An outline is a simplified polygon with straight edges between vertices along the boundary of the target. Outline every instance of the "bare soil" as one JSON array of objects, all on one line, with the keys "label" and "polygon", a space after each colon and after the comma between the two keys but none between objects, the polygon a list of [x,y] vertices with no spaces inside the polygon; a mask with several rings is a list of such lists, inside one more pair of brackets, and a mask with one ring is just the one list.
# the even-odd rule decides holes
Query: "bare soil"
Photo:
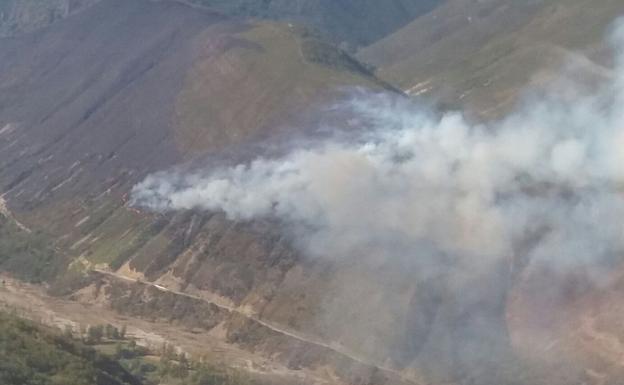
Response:
[{"label": "bare soil", "polygon": [[49,296],[44,287],[25,283],[4,274],[0,274],[0,309],[12,311],[25,318],[63,329],[70,327],[76,334],[90,325],[110,324],[117,327],[126,326],[128,337],[136,340],[139,345],[158,351],[165,343],[173,345],[178,350],[183,351],[195,358],[201,358],[212,363],[242,370],[259,379],[276,384],[328,384],[341,383],[327,375],[327,377],[305,370],[292,370],[261,356],[252,354],[222,340],[217,333],[196,333],[191,330],[184,330],[177,326],[162,322],[154,322],[121,316],[98,302],[85,303]]}]

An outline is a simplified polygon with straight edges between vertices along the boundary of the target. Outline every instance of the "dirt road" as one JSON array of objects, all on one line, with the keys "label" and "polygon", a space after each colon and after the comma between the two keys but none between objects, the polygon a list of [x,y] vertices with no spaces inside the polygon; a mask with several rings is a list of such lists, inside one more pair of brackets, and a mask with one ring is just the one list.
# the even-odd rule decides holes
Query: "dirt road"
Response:
[{"label": "dirt road", "polygon": [[276,384],[329,385],[340,383],[332,379],[307,370],[292,370],[267,358],[247,352],[210,333],[194,333],[163,322],[154,322],[122,316],[111,310],[97,304],[85,304],[47,295],[42,287],[25,283],[0,273],[0,309],[16,312],[19,316],[63,329],[70,327],[76,333],[90,325],[110,324],[120,328],[125,324],[128,337],[136,339],[137,344],[153,349],[158,350],[166,343],[194,357],[202,357],[209,362],[218,365],[224,365],[246,371],[257,377]]},{"label": "dirt road", "polygon": [[23,231],[29,233],[33,232],[30,229],[20,222],[15,218],[10,210],[9,210],[5,200],[2,195],[1,197],[0,195],[0,215],[4,216],[12,221]]},{"label": "dirt road", "polygon": [[140,280],[114,272],[100,269],[93,269],[94,272],[117,279],[153,287],[161,291],[209,303],[222,309],[249,319],[275,332],[300,341],[327,349],[344,356],[360,364],[372,367],[397,377],[404,382],[418,385],[419,383],[414,380],[391,368],[386,367],[361,357],[356,354],[345,347],[335,343],[329,343],[319,339],[268,321],[259,318],[233,306],[175,290],[151,282]]}]

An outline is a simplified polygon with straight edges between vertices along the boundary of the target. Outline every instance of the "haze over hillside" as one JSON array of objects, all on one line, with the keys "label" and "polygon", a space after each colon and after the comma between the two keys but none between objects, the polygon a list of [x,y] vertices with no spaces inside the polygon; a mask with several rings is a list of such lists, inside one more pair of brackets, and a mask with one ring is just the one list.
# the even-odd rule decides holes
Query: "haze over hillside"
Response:
[{"label": "haze over hillside", "polygon": [[[129,324],[144,343],[170,343],[198,359],[246,370],[254,379],[270,379],[276,383],[384,385],[431,384],[607,385],[621,383],[621,331],[622,183],[621,163],[622,35],[616,20],[624,5],[616,0],[531,1],[489,0],[407,1],[151,1],[147,0],[13,1],[0,2],[0,267],[15,278],[49,286],[18,286],[0,292],[0,303],[19,304],[25,313],[81,323],[98,318]],[[335,45],[343,42],[362,47],[355,56]]]}]

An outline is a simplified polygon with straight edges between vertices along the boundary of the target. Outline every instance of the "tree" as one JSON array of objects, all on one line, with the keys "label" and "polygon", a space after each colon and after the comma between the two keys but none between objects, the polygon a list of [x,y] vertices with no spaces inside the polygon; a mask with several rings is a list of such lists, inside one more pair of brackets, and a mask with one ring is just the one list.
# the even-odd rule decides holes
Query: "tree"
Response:
[{"label": "tree", "polygon": [[184,365],[179,363],[177,364],[172,364],[170,367],[169,371],[169,375],[174,378],[180,379],[184,379],[187,378],[188,374],[188,368]]},{"label": "tree", "polygon": [[95,326],[91,326],[88,328],[87,335],[87,342],[92,344],[96,344],[101,342],[102,338],[104,335],[104,329],[102,325],[99,325]]},{"label": "tree", "polygon": [[106,338],[115,340],[119,339],[119,330],[114,326],[110,324],[107,324],[105,328],[105,332]]},{"label": "tree", "polygon": [[181,352],[179,355],[178,360],[179,364],[184,366],[188,368],[189,364],[189,361],[185,352]]},{"label": "tree", "polygon": [[118,342],[115,345],[115,352],[114,357],[117,359],[124,358],[124,347],[122,343]]},{"label": "tree", "polygon": [[73,338],[73,329],[71,325],[65,325],[63,333],[65,338],[69,339]]}]

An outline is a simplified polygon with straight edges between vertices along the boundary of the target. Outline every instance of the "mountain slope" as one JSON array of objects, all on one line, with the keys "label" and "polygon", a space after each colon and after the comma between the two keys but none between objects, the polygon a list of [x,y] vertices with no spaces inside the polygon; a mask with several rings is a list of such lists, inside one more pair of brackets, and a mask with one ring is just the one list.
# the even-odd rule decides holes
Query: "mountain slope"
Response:
[{"label": "mountain slope", "polygon": [[[461,110],[480,121],[495,121],[526,100],[530,101],[544,89],[557,92],[566,100],[584,96],[587,90],[594,90],[596,86],[618,82],[621,75],[613,71],[613,55],[604,38],[612,31],[612,23],[624,13],[624,4],[620,1],[542,1],[520,2],[494,0],[490,1],[451,1],[393,34],[362,50],[358,58],[378,66],[377,74],[416,98],[435,98],[446,108]],[[519,356],[528,358],[532,367],[524,373],[545,373],[544,377],[535,379],[536,383],[573,383],[579,381],[590,384],[615,384],[621,382],[622,332],[621,325],[622,307],[621,295],[622,281],[621,250],[617,250],[609,266],[595,278],[589,268],[578,268],[564,274],[545,262],[522,261],[515,277],[508,277],[510,286],[509,297],[505,307],[507,328],[511,344]],[[591,250],[585,252],[588,258],[594,257]]]},{"label": "mountain slope", "polygon": [[[594,59],[604,63],[603,37],[609,25],[624,9],[622,2],[611,0],[592,2],[580,0],[564,2],[542,1],[515,2],[503,0],[481,1],[460,0],[446,3],[425,17],[416,20],[402,29],[365,49],[359,54],[360,58],[378,67],[380,76],[413,95],[426,95],[440,98],[449,105],[472,104],[472,109],[490,116],[499,115],[513,104],[519,92],[532,82],[538,85],[548,77],[546,71],[559,69],[563,65],[572,61],[585,66],[588,76],[604,76],[605,69],[592,63]],[[577,52],[585,52],[591,60],[580,57]]]},{"label": "mountain slope", "polygon": [[[326,96],[341,85],[355,84],[384,85],[358,68],[349,68],[349,58],[338,51],[311,38],[300,37],[286,25],[269,24],[254,26],[225,21],[221,16],[168,2],[154,3],[138,0],[126,2],[110,0],[98,4],[47,29],[17,38],[3,40],[1,45],[0,82],[3,190],[19,196],[21,202],[31,205],[53,195],[61,198],[65,191],[102,192],[102,187],[126,181],[131,173],[145,173],[175,164],[187,157],[190,144],[198,152],[251,140],[293,122],[288,112],[306,105],[322,94]],[[315,48],[335,56],[335,64],[323,63],[304,56]],[[284,43],[284,47],[270,46],[271,42]],[[271,71],[281,67],[278,77]]]},{"label": "mountain slope", "polygon": [[[518,281],[509,261],[502,259],[482,272],[446,261],[413,258],[385,259],[363,249],[362,255],[325,255],[314,259],[302,254],[289,229],[269,218],[234,221],[223,213],[194,210],[160,213],[144,212],[128,204],[131,187],[153,172],[252,159],[270,139],[283,143],[335,119],[350,128],[353,116],[334,116],[334,106],[350,94],[349,87],[389,91],[393,89],[344,52],[287,22],[250,22],[177,2],[136,0],[103,0],[77,13],[68,13],[51,25],[0,40],[0,191],[7,202],[0,236],[20,231],[56,241],[40,250],[17,249],[21,258],[37,258],[61,272],[50,279],[53,293],[108,307],[125,316],[170,322],[191,340],[197,334],[245,349],[263,359],[303,373],[302,381],[359,384],[477,383],[498,385],[506,383],[534,384],[543,379],[535,367],[524,369],[516,353],[515,317],[530,317],[534,304],[524,302],[531,279]],[[417,94],[424,89],[454,105],[469,101],[480,112],[515,98],[518,86],[565,50],[531,42],[534,36],[548,35],[560,46],[593,48],[598,40],[598,25],[605,26],[620,5],[612,1],[590,8],[592,15],[582,29],[561,29],[561,24],[580,19],[587,3],[513,2],[500,0],[469,2],[460,0],[448,3],[363,52],[361,56],[381,67],[379,74]],[[44,268],[21,269],[15,256],[1,255],[1,266],[29,279],[50,278]],[[571,383],[558,377],[548,385]],[[332,164],[321,171],[332,175]],[[482,19],[466,19],[466,12]],[[297,8],[295,15],[309,11]]]},{"label": "mountain slope", "polygon": [[[299,258],[274,225],[235,223],[212,213],[184,213],[166,216],[139,212],[127,206],[127,194],[146,174],[209,156],[246,151],[251,144],[276,135],[294,136],[319,118],[318,102],[331,103],[344,95],[343,87],[360,86],[380,90],[391,90],[346,53],[289,24],[271,22],[249,23],[178,3],[137,0],[103,0],[46,27],[0,40],[0,171],[0,189],[8,207],[3,213],[46,239],[55,239],[52,266],[65,263],[65,272],[51,280],[56,293],[75,294],[78,289],[103,295],[103,302],[123,313],[149,318],[166,315],[177,321],[197,326],[194,311],[207,317],[199,323],[206,333],[217,326],[228,332],[216,332],[222,339],[293,366],[320,371],[325,378],[378,378],[380,383],[403,383],[394,376],[354,359],[271,331],[261,325],[198,302],[147,291],[141,284],[125,285],[97,274],[94,269],[120,269],[121,273],[165,281],[204,296],[244,306],[259,314],[269,299],[276,298],[266,317],[280,323],[287,321],[296,299],[287,294],[290,284],[281,286],[288,271],[294,268]],[[9,258],[5,267],[27,277],[28,271]],[[320,299],[321,293],[309,299],[309,312]],[[308,289],[297,284],[300,293]],[[96,285],[104,290],[90,291]]]}]

